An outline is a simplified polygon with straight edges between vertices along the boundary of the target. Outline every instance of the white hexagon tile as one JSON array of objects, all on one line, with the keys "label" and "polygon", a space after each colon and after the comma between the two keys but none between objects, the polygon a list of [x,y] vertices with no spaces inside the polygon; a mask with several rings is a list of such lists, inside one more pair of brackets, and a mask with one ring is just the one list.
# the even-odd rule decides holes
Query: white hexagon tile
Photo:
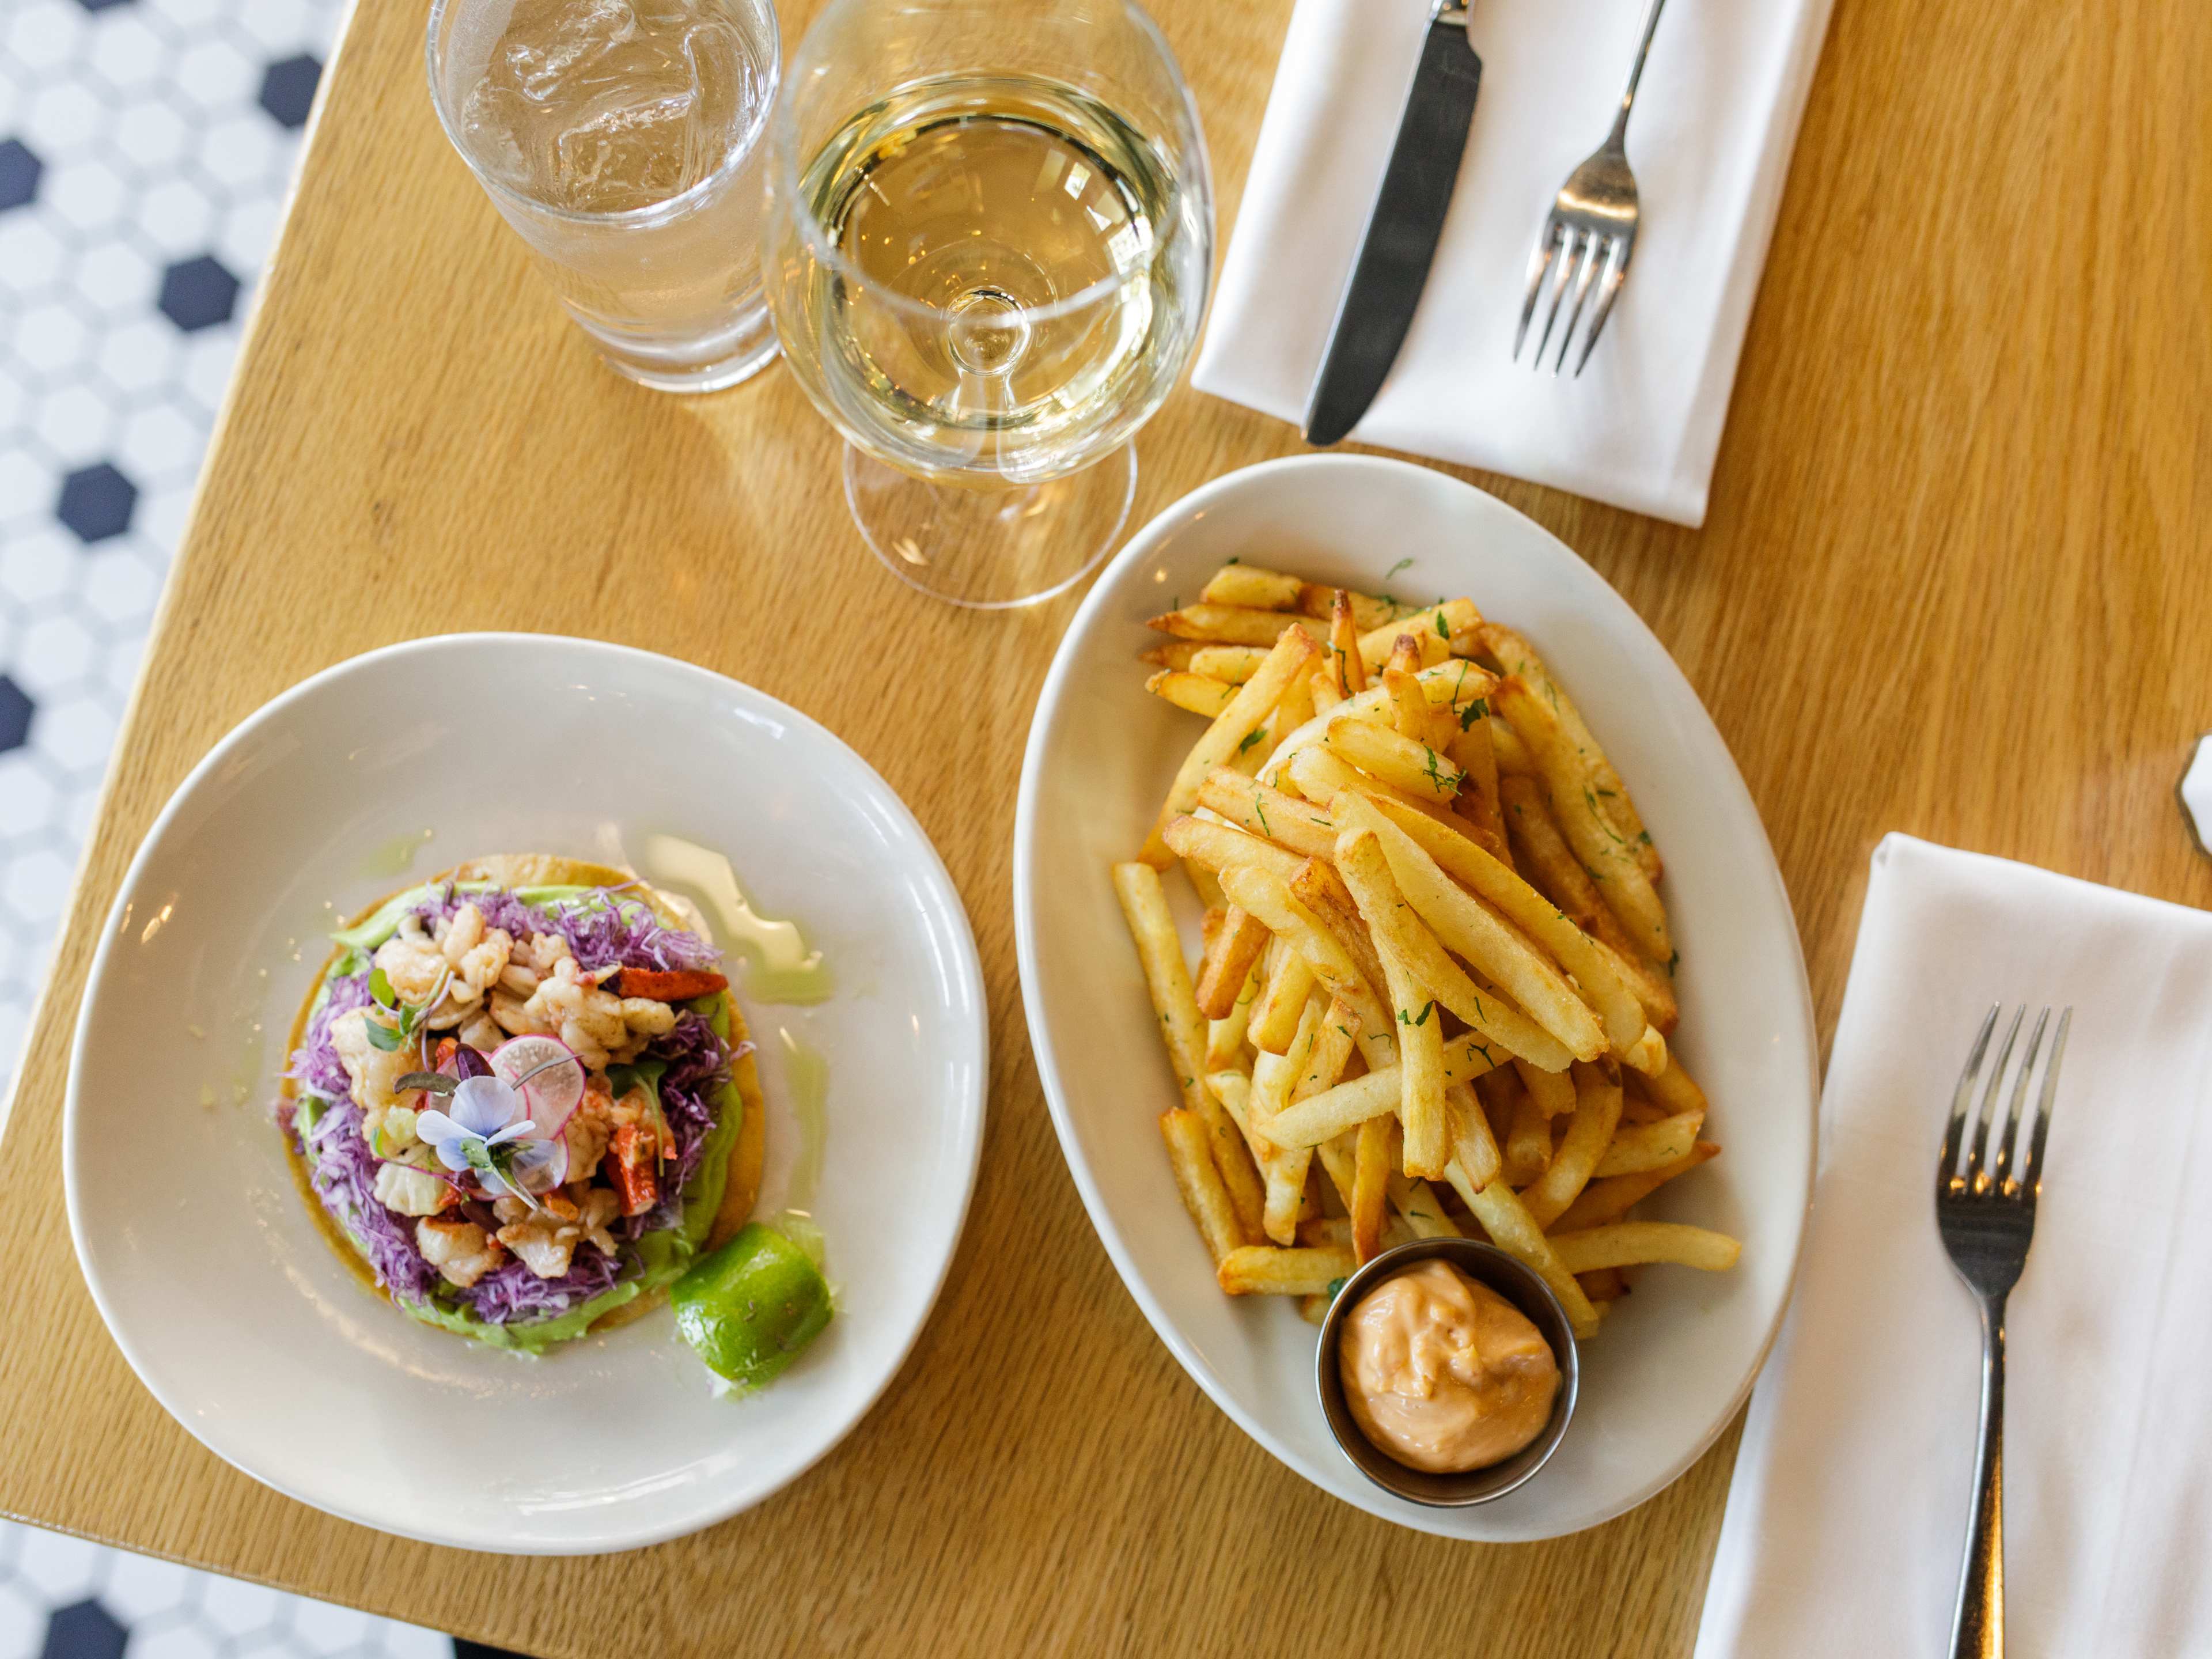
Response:
[{"label": "white hexagon tile", "polygon": [[[265,255],[343,0],[0,0],[0,1089],[12,1078],[26,1018],[235,350],[240,324]],[[458,1645],[434,1633],[0,1521],[0,1659],[445,1659]]]}]

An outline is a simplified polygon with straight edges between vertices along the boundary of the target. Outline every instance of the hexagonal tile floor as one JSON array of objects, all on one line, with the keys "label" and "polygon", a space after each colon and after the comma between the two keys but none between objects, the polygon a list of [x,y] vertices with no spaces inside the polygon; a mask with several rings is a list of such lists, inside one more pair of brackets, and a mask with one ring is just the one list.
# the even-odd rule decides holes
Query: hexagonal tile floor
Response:
[{"label": "hexagonal tile floor", "polygon": [[[195,478],[343,0],[0,0],[0,1089],[12,1077],[24,1022]],[[446,1659],[456,1645],[438,1634],[0,1521],[0,1659]]]}]

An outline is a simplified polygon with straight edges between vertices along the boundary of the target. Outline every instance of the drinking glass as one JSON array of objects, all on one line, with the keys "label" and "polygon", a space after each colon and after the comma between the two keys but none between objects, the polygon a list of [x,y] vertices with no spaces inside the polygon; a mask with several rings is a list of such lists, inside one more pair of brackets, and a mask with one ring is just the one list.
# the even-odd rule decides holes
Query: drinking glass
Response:
[{"label": "drinking glass", "polygon": [[433,0],[425,54],[433,101],[447,136],[504,217],[532,248],[562,303],[616,371],[655,389],[702,392],[737,384],[767,364],[778,349],[760,284],[761,138],[780,79],[781,43],[771,0]]},{"label": "drinking glass", "polygon": [[1131,0],[831,0],[796,52],[769,130],[763,271],[785,358],[814,404],[848,441],[844,465],[848,501],[871,547],[904,580],[944,599],[985,608],[1030,603],[1063,591],[1097,564],[1126,518],[1136,480],[1132,438],[1179,377],[1196,339],[1209,282],[1214,219],[1208,165],[1198,117],[1173,55],[1150,18]]}]

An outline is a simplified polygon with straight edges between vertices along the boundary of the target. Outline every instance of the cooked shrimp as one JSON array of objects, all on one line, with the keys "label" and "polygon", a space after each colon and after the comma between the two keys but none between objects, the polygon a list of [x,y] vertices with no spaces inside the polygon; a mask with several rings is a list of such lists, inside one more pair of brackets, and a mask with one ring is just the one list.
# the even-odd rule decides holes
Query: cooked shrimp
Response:
[{"label": "cooked shrimp", "polygon": [[[595,1188],[584,1194],[580,1202],[562,1193],[550,1193],[539,1200],[539,1210],[525,1214],[501,1227],[496,1238],[541,1279],[556,1279],[568,1272],[575,1244],[587,1240],[611,1255],[617,1248],[607,1225],[619,1214],[619,1202],[613,1193]],[[514,1202],[502,1198],[501,1206]]]},{"label": "cooked shrimp", "polygon": [[384,1162],[378,1166],[373,1190],[374,1200],[397,1213],[416,1218],[434,1216],[459,1200],[454,1188],[432,1174],[398,1162]]},{"label": "cooked shrimp", "polygon": [[428,1218],[418,1220],[416,1231],[417,1244],[424,1258],[448,1282],[459,1288],[469,1288],[504,1261],[506,1254],[498,1242],[488,1236],[483,1228],[467,1220],[442,1221]]}]

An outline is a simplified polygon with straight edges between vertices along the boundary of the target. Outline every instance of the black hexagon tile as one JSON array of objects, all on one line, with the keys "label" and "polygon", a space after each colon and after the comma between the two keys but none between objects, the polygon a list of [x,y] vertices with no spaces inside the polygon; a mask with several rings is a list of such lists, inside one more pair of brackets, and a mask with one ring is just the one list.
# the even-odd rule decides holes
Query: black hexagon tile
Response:
[{"label": "black hexagon tile", "polygon": [[12,137],[0,142],[0,211],[25,206],[35,200],[43,168],[41,159],[20,139]]},{"label": "black hexagon tile", "polygon": [[121,1659],[129,1634],[125,1628],[96,1600],[85,1600],[54,1610],[49,1616],[41,1659]]},{"label": "black hexagon tile", "polygon": [[260,106],[284,128],[297,129],[304,125],[309,113],[322,69],[319,60],[303,52],[270,64],[264,75],[258,97]]},{"label": "black hexagon tile", "polygon": [[240,288],[238,279],[213,255],[204,255],[168,265],[163,274],[157,307],[179,329],[191,333],[232,320]]},{"label": "black hexagon tile", "polygon": [[58,518],[83,542],[91,544],[123,533],[130,528],[137,500],[137,488],[112,465],[104,461],[72,471],[64,478],[56,510]]},{"label": "black hexagon tile", "polygon": [[35,713],[35,706],[31,697],[18,686],[12,677],[0,672],[0,754],[19,749],[27,743],[31,721]]}]

